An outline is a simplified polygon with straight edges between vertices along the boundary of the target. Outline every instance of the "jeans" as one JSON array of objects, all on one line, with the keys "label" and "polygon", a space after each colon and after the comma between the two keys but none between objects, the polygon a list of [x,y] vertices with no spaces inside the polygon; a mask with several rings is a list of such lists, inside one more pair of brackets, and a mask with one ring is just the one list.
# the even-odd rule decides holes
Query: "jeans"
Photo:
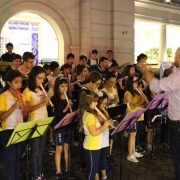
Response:
[{"label": "jeans", "polygon": [[17,180],[21,179],[19,177],[20,159],[22,152],[22,143],[19,143],[11,145],[7,147],[6,146],[6,145],[8,142],[13,131],[14,130],[7,130],[0,132],[0,149],[1,163],[7,166],[7,180]]},{"label": "jeans", "polygon": [[42,158],[45,147],[47,132],[46,134],[42,136],[31,140],[31,164],[32,168],[33,178],[36,179],[40,176],[39,175],[43,173],[42,166]]},{"label": "jeans", "polygon": [[180,180],[180,122],[174,122],[170,121],[169,124],[169,141],[170,145],[171,157],[175,170],[176,178],[176,180]]}]

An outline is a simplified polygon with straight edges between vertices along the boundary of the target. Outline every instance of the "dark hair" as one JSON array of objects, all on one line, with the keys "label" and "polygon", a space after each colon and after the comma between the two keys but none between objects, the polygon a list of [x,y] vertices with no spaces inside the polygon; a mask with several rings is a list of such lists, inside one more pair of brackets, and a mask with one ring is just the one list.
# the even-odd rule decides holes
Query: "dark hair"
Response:
[{"label": "dark hair", "polygon": [[13,47],[13,44],[9,42],[9,43],[6,44],[6,48],[9,46]]},{"label": "dark hair", "polygon": [[22,59],[21,55],[17,54],[14,54],[12,58],[12,62],[13,61],[16,59],[20,59],[21,60]]},{"label": "dark hair", "polygon": [[81,132],[83,128],[83,117],[84,111],[86,111],[95,115],[96,116],[97,116],[97,112],[96,111],[91,109],[90,106],[92,102],[97,101],[98,101],[98,96],[94,91],[88,90],[84,90],[81,94],[79,104],[79,128]]},{"label": "dark hair", "polygon": [[147,60],[147,55],[142,53],[138,55],[137,58],[137,62],[142,61],[140,60],[146,58]]},{"label": "dark hair", "polygon": [[107,53],[108,54],[109,53],[113,53],[113,51],[112,50],[108,50]]},{"label": "dark hair", "polygon": [[99,61],[99,64],[104,61],[109,59],[106,57],[101,57]]},{"label": "dark hair", "polygon": [[119,70],[119,64],[118,66],[117,62],[113,62],[110,66],[110,68],[113,67],[117,67]]},{"label": "dark hair", "polygon": [[51,71],[53,71],[57,68],[59,67],[59,63],[55,61],[53,61],[50,63],[50,67]]},{"label": "dark hair", "polygon": [[43,68],[46,70],[50,69],[50,65],[49,64],[45,64],[44,63]]},{"label": "dark hair", "polygon": [[67,53],[66,59],[73,58],[75,57],[74,54],[70,53],[68,55]]},{"label": "dark hair", "polygon": [[111,72],[108,72],[105,76],[105,80],[107,80],[107,81],[111,78],[117,78],[115,74],[114,73],[110,71]]},{"label": "dark hair", "polygon": [[79,60],[83,60],[85,58],[87,61],[87,57],[83,55],[80,55]]},{"label": "dark hair", "polygon": [[152,99],[151,95],[151,91],[149,85],[146,87],[145,94],[149,101],[153,100]]},{"label": "dark hair", "polygon": [[143,89],[144,87],[144,85],[142,80],[139,80],[138,83],[138,88],[141,84]]},{"label": "dark hair", "polygon": [[106,92],[100,91],[104,94],[100,97],[99,96],[98,103],[97,107],[99,108],[104,99],[106,99],[106,97],[108,101],[108,97],[108,96]]},{"label": "dark hair", "polygon": [[69,64],[67,63],[65,63],[63,67],[64,69],[71,68],[73,67]]},{"label": "dark hair", "polygon": [[31,91],[35,92],[35,90],[37,86],[36,85],[36,79],[37,75],[41,73],[45,73],[46,75],[46,72],[44,68],[40,66],[34,66],[31,70],[28,76],[27,81],[27,86]]},{"label": "dark hair", "polygon": [[127,80],[125,82],[125,88],[124,86],[125,91],[129,91],[132,95],[132,96],[136,96],[134,95],[136,94],[140,95],[133,89],[133,83],[136,82],[132,79],[136,76],[134,76],[130,75],[132,76],[128,76]]},{"label": "dark hair", "polygon": [[[69,79],[61,77],[59,78],[60,77],[56,78],[54,85],[54,89],[53,87],[54,90],[55,104],[59,104],[62,99],[60,98],[60,94],[61,95],[59,91],[59,87],[61,84],[65,84],[69,85],[68,80]],[[69,92],[69,88],[68,87],[67,94],[68,98],[70,98],[71,97]]]},{"label": "dark hair", "polygon": [[10,86],[9,85],[7,82],[12,82],[15,78],[20,77],[22,77],[22,75],[19,71],[15,70],[9,70],[5,76],[5,85],[2,91],[3,92],[4,92],[9,89]]},{"label": "dark hair", "polygon": [[92,82],[93,83],[97,82],[99,80],[103,81],[102,80],[102,75],[98,72],[94,71],[90,73],[87,78],[86,83]]},{"label": "dark hair", "polygon": [[87,68],[87,66],[83,64],[84,65],[78,65],[76,72],[77,72],[77,75],[81,75],[79,74],[82,73],[83,69]]},{"label": "dark hair", "polygon": [[130,69],[135,66],[131,65],[128,65],[126,66],[125,66],[122,73],[122,77],[129,76],[130,74]]},{"label": "dark hair", "polygon": [[23,57],[22,55],[23,61],[23,62],[26,61],[27,63],[28,59],[34,59],[35,57],[33,53],[29,52],[24,52]]},{"label": "dark hair", "polygon": [[92,49],[92,54],[95,54],[93,53],[98,54],[98,52],[95,48],[93,51]]}]

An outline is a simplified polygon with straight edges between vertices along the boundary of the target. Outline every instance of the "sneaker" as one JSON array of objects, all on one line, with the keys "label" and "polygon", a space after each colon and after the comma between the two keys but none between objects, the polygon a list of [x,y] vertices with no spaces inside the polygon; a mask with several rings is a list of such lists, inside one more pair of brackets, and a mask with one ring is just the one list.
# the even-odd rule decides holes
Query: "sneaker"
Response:
[{"label": "sneaker", "polygon": [[67,172],[65,173],[67,174],[69,179],[76,179],[76,178],[72,171]]},{"label": "sneaker", "polygon": [[63,173],[61,172],[56,174],[56,179],[59,180],[63,180]]},{"label": "sneaker", "polygon": [[81,167],[80,166],[80,171],[85,175],[87,172],[87,168]]},{"label": "sneaker", "polygon": [[109,180],[107,177],[105,178],[100,179],[102,180]]},{"label": "sneaker", "polygon": [[46,180],[46,176],[45,178],[44,174],[40,174],[40,177],[39,175],[38,180]]},{"label": "sneaker", "polygon": [[108,162],[112,164],[116,162],[111,155],[105,157],[107,158]]},{"label": "sneaker", "polygon": [[137,147],[136,145],[135,151],[139,153],[145,153],[144,147],[143,149],[139,144]]},{"label": "sneaker", "polygon": [[77,147],[79,146],[79,142],[74,142],[74,144],[73,145]]},{"label": "sneaker", "polygon": [[136,152],[132,155],[137,158],[138,157],[143,157],[143,154]]},{"label": "sneaker", "polygon": [[152,151],[152,146],[149,142],[146,147],[146,148],[148,151]]},{"label": "sneaker", "polygon": [[126,129],[123,134],[125,138],[128,138],[129,137],[129,133]]},{"label": "sneaker", "polygon": [[54,140],[50,140],[49,143],[49,148],[51,149],[55,149],[56,148],[55,141]]},{"label": "sneaker", "polygon": [[131,161],[132,162],[139,162],[137,158],[136,160],[136,156],[135,158],[133,154],[132,156],[128,157],[130,156],[127,156],[127,160]]}]

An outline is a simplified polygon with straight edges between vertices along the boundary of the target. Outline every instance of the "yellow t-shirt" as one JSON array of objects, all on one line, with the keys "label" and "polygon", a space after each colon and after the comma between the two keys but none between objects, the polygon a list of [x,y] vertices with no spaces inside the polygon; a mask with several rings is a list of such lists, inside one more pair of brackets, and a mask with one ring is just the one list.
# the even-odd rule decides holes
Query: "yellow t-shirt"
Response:
[{"label": "yellow t-shirt", "polygon": [[83,125],[85,137],[83,144],[84,149],[93,150],[97,150],[102,148],[103,146],[103,133],[100,134],[96,136],[92,136],[89,131],[89,128],[88,127],[94,124],[95,124],[97,128],[101,126],[100,122],[98,120],[95,116],[95,115],[92,114],[86,111],[85,110],[83,117]]},{"label": "yellow t-shirt", "polygon": [[[139,99],[137,94],[136,93],[134,97],[129,91],[126,91],[124,95],[124,100],[126,103],[126,97],[128,94],[131,98],[131,103],[132,105],[138,103],[139,103]],[[135,110],[143,108],[139,105],[140,106],[137,106],[133,108],[131,108],[131,111],[128,111],[127,109],[127,113],[137,111]],[[142,114],[137,121],[141,121],[145,119],[144,118]]]},{"label": "yellow t-shirt", "polygon": [[[10,129],[14,129],[18,123],[23,123],[23,117],[22,110],[19,108],[18,108],[14,110],[7,118],[2,121],[2,130]],[[0,95],[0,111],[3,112],[7,111],[9,109],[15,104],[17,100],[9,91],[8,89],[7,91],[6,91]]]},{"label": "yellow t-shirt", "polygon": [[[32,106],[36,105],[40,103],[44,100],[45,96],[43,92],[44,91],[39,90],[36,92],[30,91],[29,88],[26,88],[23,92],[25,98],[25,102],[26,101],[30,103],[30,106]],[[46,106],[45,106],[43,107],[42,107],[34,111],[30,112],[28,117],[28,121],[30,121],[46,118],[48,117],[47,110]]]}]

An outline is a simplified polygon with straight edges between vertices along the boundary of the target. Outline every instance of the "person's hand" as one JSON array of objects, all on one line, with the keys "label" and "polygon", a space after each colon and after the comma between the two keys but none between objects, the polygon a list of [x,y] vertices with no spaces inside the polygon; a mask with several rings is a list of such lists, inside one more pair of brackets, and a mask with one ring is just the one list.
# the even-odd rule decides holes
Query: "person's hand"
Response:
[{"label": "person's hand", "polygon": [[13,106],[14,109],[15,107],[15,109],[19,107],[22,107],[23,103],[22,99],[18,100],[17,100]]},{"label": "person's hand", "polygon": [[54,86],[52,82],[48,81],[47,83],[49,87],[53,87]]},{"label": "person's hand", "polygon": [[47,93],[47,95],[44,99],[42,103],[42,106],[45,106],[49,103],[50,99],[49,95]]},{"label": "person's hand", "polygon": [[111,124],[112,120],[110,119],[106,119],[108,120],[104,121],[104,126],[107,127]]},{"label": "person's hand", "polygon": [[69,99],[68,101],[70,102],[68,103],[70,106],[71,108],[73,106],[73,102]]},{"label": "person's hand", "polygon": [[140,96],[140,103],[143,104],[147,99],[148,98],[144,96]]},{"label": "person's hand", "polygon": [[69,90],[72,91],[74,90],[74,86],[71,82],[69,85]]},{"label": "person's hand", "polygon": [[151,83],[151,81],[152,81],[154,77],[154,73],[152,71],[148,70],[147,70],[144,75],[144,79],[149,83]]}]

